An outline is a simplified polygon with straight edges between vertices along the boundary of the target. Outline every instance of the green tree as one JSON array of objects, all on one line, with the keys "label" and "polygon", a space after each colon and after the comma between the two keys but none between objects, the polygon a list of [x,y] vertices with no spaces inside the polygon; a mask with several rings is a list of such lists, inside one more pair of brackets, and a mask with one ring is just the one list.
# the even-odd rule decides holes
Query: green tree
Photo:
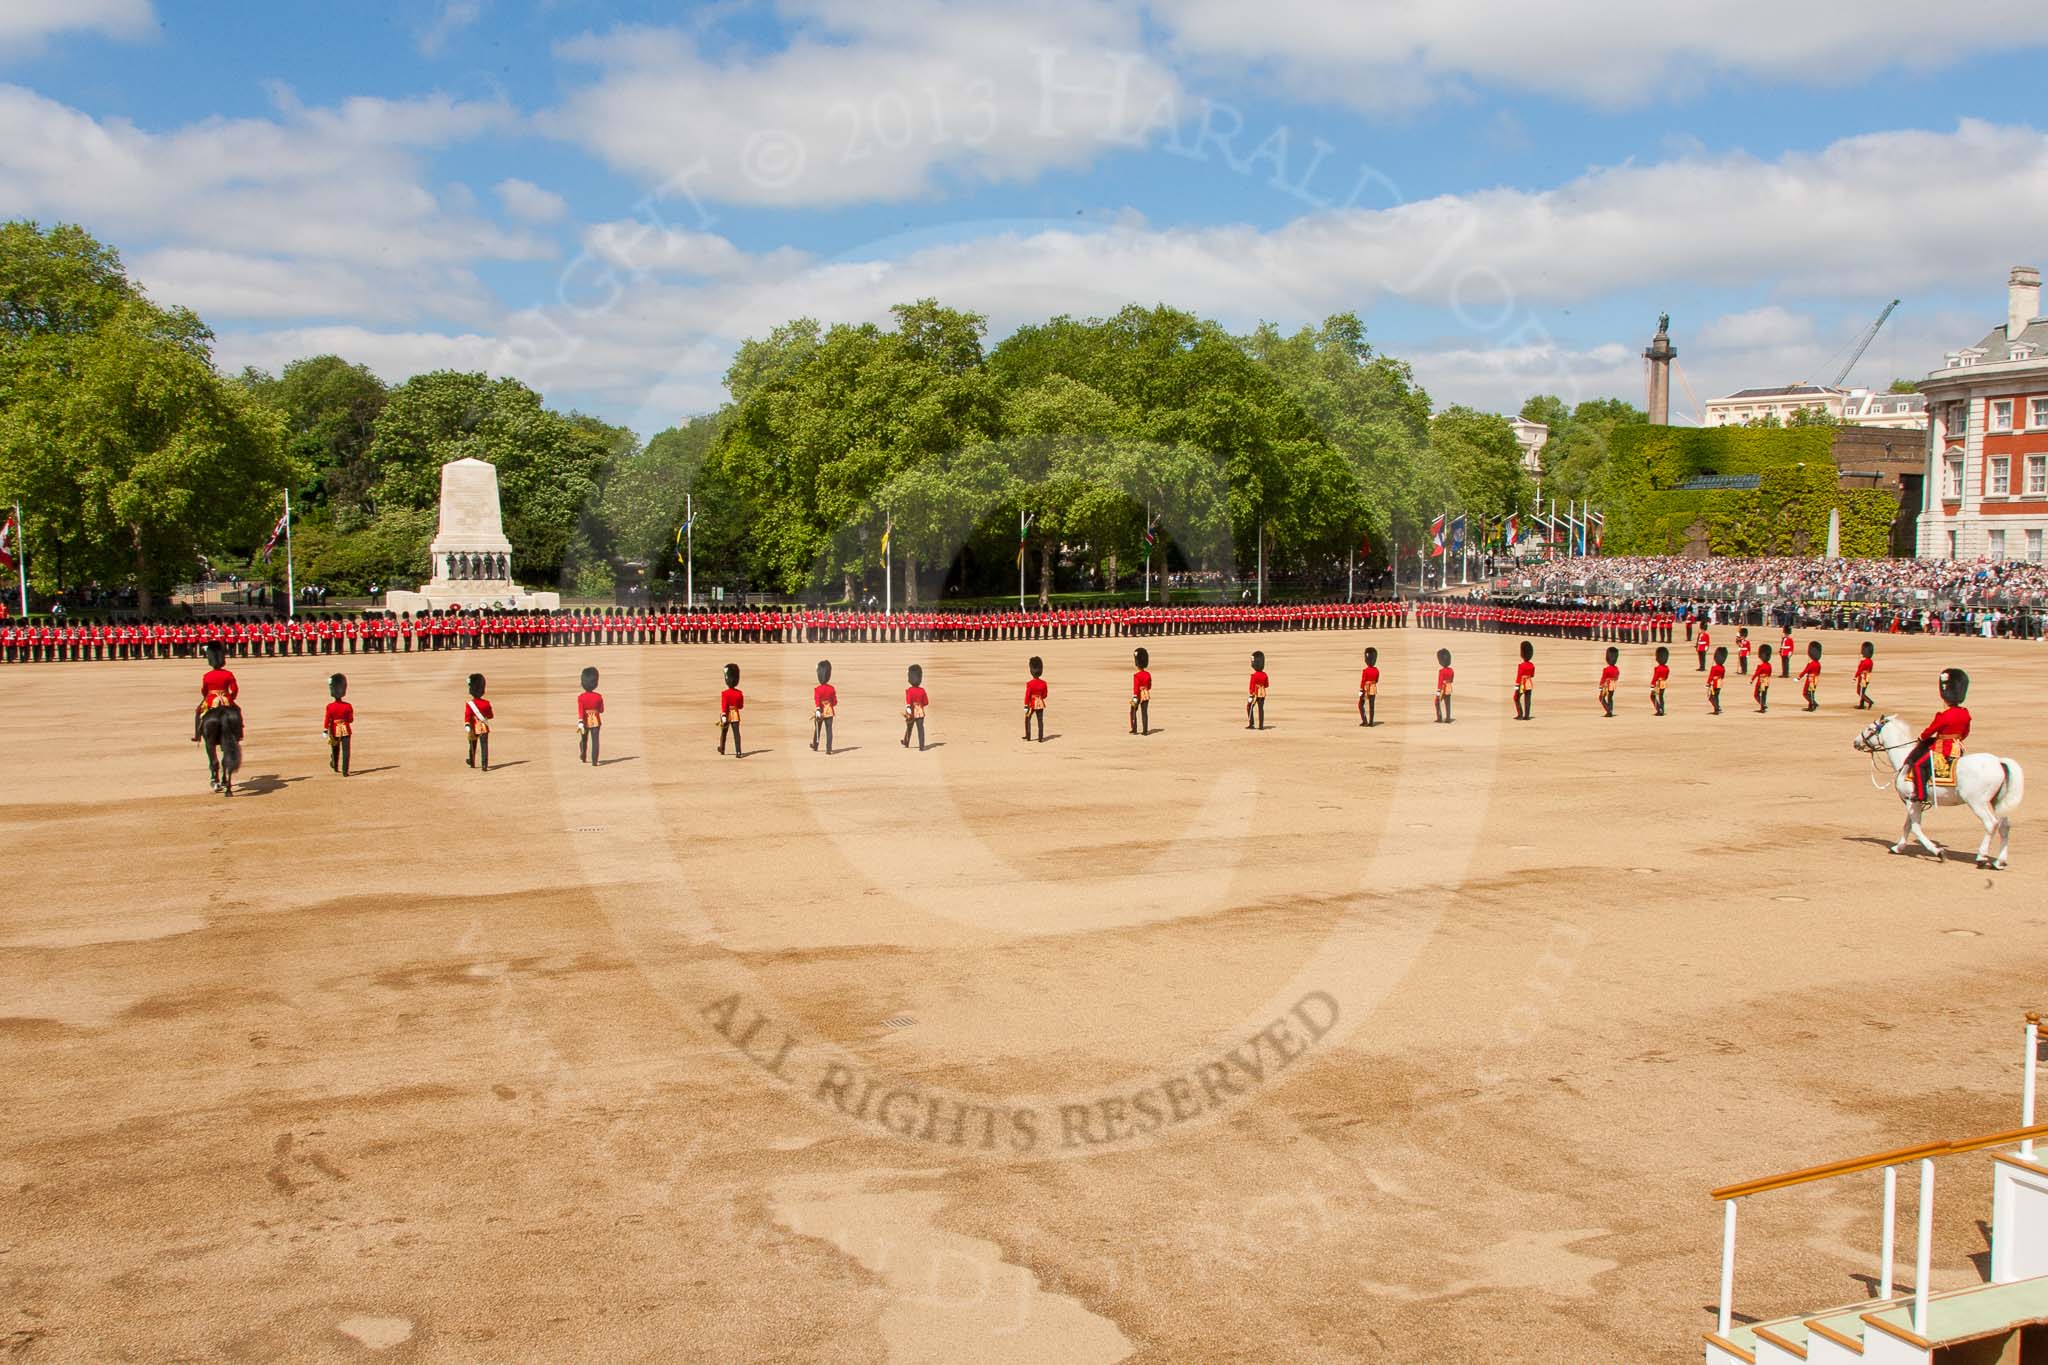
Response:
[{"label": "green tree", "polygon": [[127,282],[116,254],[76,228],[9,223],[0,231],[0,492],[34,508],[26,540],[39,585],[54,589],[61,578],[134,583],[142,611],[153,611],[157,594],[194,571],[201,554],[249,547],[274,520],[279,496],[295,472],[284,449],[282,418],[218,375],[210,356],[211,333],[189,310],[153,306]]},{"label": "green tree", "polygon": [[440,466],[458,459],[477,458],[496,466],[505,528],[519,576],[530,581],[560,581],[571,566],[573,541],[586,562],[597,553],[588,540],[607,469],[630,452],[631,435],[593,419],[547,411],[538,394],[513,378],[492,379],[483,374],[439,371],[417,376],[391,390],[376,423],[368,455],[377,476],[370,493],[380,508],[437,506]]},{"label": "green tree", "polygon": [[[1491,521],[1527,507],[1531,494],[1518,443],[1507,418],[1455,405],[1434,417],[1430,427],[1430,446],[1451,478],[1459,506],[1470,516]],[[1476,525],[1470,533],[1477,536]]]},{"label": "green tree", "polygon": [[1918,381],[1902,378],[1895,378],[1889,385],[1888,392],[1896,394],[1905,394],[1916,393],[1920,391],[1920,386]]},{"label": "green tree", "polygon": [[377,420],[387,398],[386,386],[366,367],[329,354],[292,361],[276,378],[255,370],[245,371],[240,380],[255,396],[286,415],[288,451],[306,473],[304,484],[296,491],[295,504],[308,512],[325,505],[359,506],[364,503],[377,473],[368,455]]}]

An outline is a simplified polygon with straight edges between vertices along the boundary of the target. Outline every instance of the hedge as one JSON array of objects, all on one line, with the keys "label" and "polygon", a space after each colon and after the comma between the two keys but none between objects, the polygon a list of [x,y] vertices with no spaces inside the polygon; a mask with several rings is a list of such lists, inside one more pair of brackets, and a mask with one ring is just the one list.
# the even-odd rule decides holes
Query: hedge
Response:
[{"label": "hedge", "polygon": [[[1891,528],[1899,510],[1895,496],[1882,490],[1841,490],[1832,454],[1833,430],[1825,427],[1772,429],[1732,427],[1690,428],[1627,425],[1614,431],[1605,481],[1607,519],[1602,549],[1609,554],[1684,554],[1700,527],[1712,555],[1820,554],[1825,550],[1830,512],[1840,510],[1840,553],[1845,557],[1883,557],[1889,553]],[[1758,474],[1758,488],[1685,491],[1675,486],[1699,475]]]}]

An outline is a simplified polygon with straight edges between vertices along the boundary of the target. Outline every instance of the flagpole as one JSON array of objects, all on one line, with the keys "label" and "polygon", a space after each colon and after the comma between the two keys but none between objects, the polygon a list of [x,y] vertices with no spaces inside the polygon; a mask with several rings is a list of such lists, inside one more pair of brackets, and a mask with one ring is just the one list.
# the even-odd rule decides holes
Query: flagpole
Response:
[{"label": "flagpole", "polygon": [[1153,533],[1149,499],[1145,505],[1145,538],[1146,542],[1144,600],[1149,605],[1151,581],[1151,562],[1153,547]]},{"label": "flagpole", "polygon": [[885,520],[885,527],[882,541],[885,582],[885,616],[893,615],[893,592],[891,534],[894,519],[890,517]]},{"label": "flagpole", "polygon": [[295,619],[295,572],[289,491],[288,486],[284,492],[285,537],[287,544],[287,619]]},{"label": "flagpole", "polygon": [[1025,568],[1026,546],[1029,523],[1025,512],[1020,506],[1020,531],[1018,555],[1018,574],[1019,584],[1018,595],[1020,612],[1025,609]]},{"label": "flagpole", "polygon": [[686,550],[686,608],[694,610],[693,558],[694,524],[693,495],[686,491],[686,515],[685,528]]},{"label": "flagpole", "polygon": [[18,572],[21,615],[25,618],[29,613],[26,577],[25,527],[19,498],[14,503],[15,540],[14,549]]},{"label": "flagpole", "polygon": [[1263,605],[1263,594],[1265,573],[1263,545],[1264,531],[1264,525],[1263,521],[1257,526],[1257,565],[1256,600],[1259,605]]}]

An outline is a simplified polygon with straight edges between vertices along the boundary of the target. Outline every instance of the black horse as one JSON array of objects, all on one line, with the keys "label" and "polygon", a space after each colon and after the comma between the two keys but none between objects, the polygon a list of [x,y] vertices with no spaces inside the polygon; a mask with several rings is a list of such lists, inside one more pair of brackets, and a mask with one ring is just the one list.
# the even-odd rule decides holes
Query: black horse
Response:
[{"label": "black horse", "polygon": [[212,790],[231,797],[233,779],[241,764],[242,753],[243,719],[238,706],[230,704],[211,708],[204,712],[200,721],[200,730],[209,766]]}]

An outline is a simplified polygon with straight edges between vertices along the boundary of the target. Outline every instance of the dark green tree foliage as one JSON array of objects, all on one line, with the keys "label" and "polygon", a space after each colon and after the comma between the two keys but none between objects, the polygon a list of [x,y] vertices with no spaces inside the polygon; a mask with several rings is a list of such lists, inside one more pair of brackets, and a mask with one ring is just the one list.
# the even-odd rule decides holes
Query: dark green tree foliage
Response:
[{"label": "dark green tree foliage", "polygon": [[117,255],[74,227],[0,226],[0,495],[32,506],[26,543],[39,587],[55,589],[60,565],[66,581],[135,582],[146,612],[162,590],[195,574],[200,555],[251,545],[275,519],[284,487],[294,476],[278,414],[214,371],[210,332],[189,310],[154,306],[126,280]]},{"label": "dark green tree foliage", "polygon": [[370,370],[331,354],[290,362],[276,378],[258,371],[245,371],[241,381],[256,397],[285,414],[287,426],[287,449],[306,474],[304,483],[295,492],[295,510],[309,514],[322,506],[361,507],[377,474],[369,454],[377,420],[386,402],[386,387]]},{"label": "dark green tree foliage", "polygon": [[438,506],[440,466],[462,458],[478,458],[496,466],[505,526],[519,577],[528,582],[560,582],[571,565],[572,541],[587,560],[598,556],[585,517],[595,511],[605,475],[615,461],[631,457],[631,435],[590,418],[558,414],[543,408],[539,395],[514,379],[492,379],[482,374],[439,371],[415,377],[391,390],[376,423],[368,457],[376,475],[369,494],[380,507],[428,508]]}]

